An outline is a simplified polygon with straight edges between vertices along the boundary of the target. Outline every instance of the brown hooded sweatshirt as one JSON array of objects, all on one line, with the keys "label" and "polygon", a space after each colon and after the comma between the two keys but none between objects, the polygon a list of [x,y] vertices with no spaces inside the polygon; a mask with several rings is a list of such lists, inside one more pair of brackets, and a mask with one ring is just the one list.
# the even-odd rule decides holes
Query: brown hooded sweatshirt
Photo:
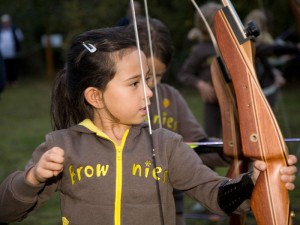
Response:
[{"label": "brown hooded sweatshirt", "polygon": [[[17,171],[6,178],[0,186],[0,222],[9,222],[22,220],[38,208],[56,191],[60,191],[62,223],[64,225],[153,225],[161,224],[160,206],[163,211],[164,225],[175,225],[175,211],[173,195],[173,188],[183,190],[189,195],[199,201],[210,210],[219,214],[224,214],[217,204],[217,198],[219,185],[229,178],[222,177],[204,165],[196,153],[183,142],[181,136],[165,129],[156,129],[150,137],[148,126],[144,124],[131,127],[123,137],[122,143],[119,147],[106,135],[94,126],[90,120],[85,120],[79,125],[74,126],[69,129],[56,131],[48,134],[44,143],[39,146],[34,152],[24,171]],[[48,180],[38,186],[33,186],[25,181],[25,175],[38,161],[43,153],[54,146],[58,146],[65,150],[65,160],[63,172],[58,176]],[[152,142],[156,153],[154,162],[152,155]],[[249,210],[247,202],[239,210]]]}]

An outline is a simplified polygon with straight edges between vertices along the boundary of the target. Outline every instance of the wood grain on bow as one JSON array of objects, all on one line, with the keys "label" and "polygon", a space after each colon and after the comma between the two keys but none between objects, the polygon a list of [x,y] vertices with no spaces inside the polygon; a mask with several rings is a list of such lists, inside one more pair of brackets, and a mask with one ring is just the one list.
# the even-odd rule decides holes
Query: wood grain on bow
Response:
[{"label": "wood grain on bow", "polygon": [[238,110],[243,153],[247,157],[265,161],[267,168],[265,172],[261,172],[256,182],[251,199],[251,207],[258,225],[288,225],[290,221],[289,196],[288,192],[280,178],[279,169],[283,166],[287,166],[287,149],[279,127],[272,111],[260,87],[253,64],[253,57],[251,51],[252,47],[251,36],[251,32],[245,32],[240,20],[236,14],[234,9],[229,1],[223,1],[224,7],[216,13],[214,26],[217,40],[221,55],[228,70],[232,80],[236,97]]}]

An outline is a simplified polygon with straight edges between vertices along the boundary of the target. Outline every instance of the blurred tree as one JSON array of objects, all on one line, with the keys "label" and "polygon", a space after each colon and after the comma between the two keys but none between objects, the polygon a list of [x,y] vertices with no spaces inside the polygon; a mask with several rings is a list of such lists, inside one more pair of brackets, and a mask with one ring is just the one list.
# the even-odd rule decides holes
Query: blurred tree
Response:
[{"label": "blurred tree", "polygon": [[[125,15],[129,0],[111,0],[107,1],[95,0],[54,0],[50,1],[38,0],[29,0],[25,1],[19,0],[1,0],[0,7],[0,13],[10,13],[15,23],[22,28],[25,35],[23,53],[26,64],[30,69],[31,73],[40,73],[44,66],[43,57],[43,52],[40,39],[43,34],[60,33],[63,35],[64,45],[64,49],[68,46],[70,39],[75,35],[86,30],[102,27],[110,26],[114,26],[119,19]],[[174,70],[175,72],[188,53],[190,46],[186,39],[186,34],[193,27],[194,7],[190,1],[174,0],[148,0],[148,7],[150,16],[159,18],[168,26],[172,34],[176,50],[176,54],[174,60]],[[272,32],[275,37],[287,28],[293,26],[293,20],[286,0],[271,1],[273,0],[241,1],[231,0],[241,18],[243,18],[251,9],[261,7],[268,8],[273,15],[273,25]],[[197,4],[203,4],[207,0],[198,0]],[[171,77],[170,81],[176,80]]]}]

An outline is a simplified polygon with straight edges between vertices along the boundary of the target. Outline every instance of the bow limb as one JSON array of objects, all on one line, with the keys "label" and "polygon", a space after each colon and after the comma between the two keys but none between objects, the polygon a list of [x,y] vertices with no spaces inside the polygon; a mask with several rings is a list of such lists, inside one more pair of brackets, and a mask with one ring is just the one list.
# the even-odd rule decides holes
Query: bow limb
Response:
[{"label": "bow limb", "polygon": [[224,75],[220,67],[220,63],[218,61],[216,57],[212,62],[211,67],[211,74],[214,87],[218,100],[220,108],[222,119],[222,127],[223,149],[223,153],[234,160],[227,174],[228,177],[233,178],[237,177],[242,173],[247,172],[248,168],[248,164],[246,159],[243,155],[238,119],[237,111],[234,94],[230,84],[225,80]]},{"label": "bow limb", "polygon": [[252,46],[250,38],[251,33],[246,33],[243,28],[241,30],[241,23],[229,1],[222,1],[225,7],[218,11],[215,17],[215,28],[216,36],[222,57],[229,72],[231,77],[236,95],[238,110],[243,152],[246,157],[262,160],[266,163],[267,169],[259,175],[254,188],[251,199],[251,207],[258,225],[288,225],[290,221],[289,196],[287,190],[279,177],[279,169],[283,166],[287,166],[287,148],[274,115],[259,85],[253,64],[253,56],[249,54],[249,49],[252,50]]},{"label": "bow limb", "polygon": [[[230,85],[225,81],[224,77],[224,73],[221,72],[220,64],[216,58],[212,61],[211,68],[211,74],[214,87],[218,100],[220,108],[222,124],[223,151],[226,156],[230,157],[233,161],[228,171],[226,176],[232,178],[236,178],[242,173],[248,172],[248,161],[243,155],[239,128],[237,114],[237,110],[234,97]],[[241,225],[245,224],[246,220],[246,214],[242,215],[232,214],[230,217],[230,225]]]}]

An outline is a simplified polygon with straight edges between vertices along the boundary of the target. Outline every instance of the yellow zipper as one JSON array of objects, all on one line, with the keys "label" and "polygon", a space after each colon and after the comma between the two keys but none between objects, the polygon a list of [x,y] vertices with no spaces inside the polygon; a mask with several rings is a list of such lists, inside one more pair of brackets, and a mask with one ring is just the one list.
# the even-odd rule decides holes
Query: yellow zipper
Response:
[{"label": "yellow zipper", "polygon": [[116,146],[116,178],[115,197],[115,210],[114,215],[115,225],[120,225],[121,223],[121,206],[122,188],[122,147],[120,146]]},{"label": "yellow zipper", "polygon": [[121,211],[122,191],[122,179],[123,175],[122,166],[122,156],[123,150],[129,131],[129,129],[125,131],[124,136],[123,134],[122,140],[120,145],[118,145],[112,140],[104,133],[95,126],[91,120],[87,119],[86,119],[79,124],[83,126],[84,126],[91,130],[92,131],[96,132],[96,135],[105,138],[109,140],[114,144],[116,152],[116,178],[115,195],[115,199],[114,220],[114,224],[117,225],[121,225]]},{"label": "yellow zipper", "polygon": [[122,179],[123,175],[122,164],[122,156],[123,150],[127,136],[129,132],[129,129],[124,133],[121,144],[119,147],[118,145],[114,143],[115,144],[116,152],[116,179],[115,198],[115,210],[114,215],[115,225],[121,225],[121,212],[122,192]]}]

